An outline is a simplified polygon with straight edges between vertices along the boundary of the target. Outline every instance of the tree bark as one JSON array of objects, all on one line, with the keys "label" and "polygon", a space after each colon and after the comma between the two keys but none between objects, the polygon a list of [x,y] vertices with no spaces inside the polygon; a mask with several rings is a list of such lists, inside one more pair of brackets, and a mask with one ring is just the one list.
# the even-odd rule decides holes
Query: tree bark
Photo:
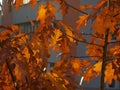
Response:
[{"label": "tree bark", "polygon": [[109,29],[107,29],[105,35],[105,37],[103,49],[103,58],[101,72],[101,77],[100,86],[100,90],[105,90],[105,81],[104,83],[105,79],[104,81],[105,73],[106,63],[106,59],[107,49],[108,39]]}]

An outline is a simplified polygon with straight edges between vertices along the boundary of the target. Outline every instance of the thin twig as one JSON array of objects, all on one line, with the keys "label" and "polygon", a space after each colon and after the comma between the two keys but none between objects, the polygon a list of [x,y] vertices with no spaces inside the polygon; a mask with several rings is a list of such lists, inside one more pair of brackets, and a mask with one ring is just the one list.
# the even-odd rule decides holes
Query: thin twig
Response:
[{"label": "thin twig", "polygon": [[120,16],[120,12],[112,16],[114,17],[118,16],[119,14]]},{"label": "thin twig", "polygon": [[71,38],[72,38],[77,41],[80,42],[87,44],[99,46],[97,47],[104,47],[102,45],[91,43],[85,41],[79,40],[76,38],[69,35],[65,33],[64,32],[65,35],[70,37]]},{"label": "thin twig", "polygon": [[92,57],[99,58],[103,58],[100,56],[72,56],[70,57],[79,58],[88,58]]},{"label": "thin twig", "polygon": [[120,41],[117,41],[113,42],[108,42],[108,44],[111,44],[120,43]]},{"label": "thin twig", "polygon": [[104,39],[104,38],[97,36],[93,35],[95,34],[89,33],[80,33],[80,34],[88,36],[86,35],[89,35],[96,38],[103,39]]},{"label": "thin twig", "polygon": [[85,12],[76,8],[71,5],[67,3],[65,3],[69,6],[67,7],[70,7],[75,10],[81,13],[88,15],[89,14]]}]

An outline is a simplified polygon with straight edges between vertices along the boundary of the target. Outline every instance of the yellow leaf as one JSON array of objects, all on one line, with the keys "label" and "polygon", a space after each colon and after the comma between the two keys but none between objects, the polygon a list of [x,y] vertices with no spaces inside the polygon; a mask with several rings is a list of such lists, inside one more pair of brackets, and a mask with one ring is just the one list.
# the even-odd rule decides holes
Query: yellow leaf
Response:
[{"label": "yellow leaf", "polygon": [[74,38],[73,29],[71,27],[64,22],[59,21],[59,24],[61,24],[65,30],[65,33],[68,35],[66,35],[68,39],[72,42],[74,41],[73,36]]},{"label": "yellow leaf", "polygon": [[96,73],[96,75],[99,75],[100,71],[101,73],[102,62],[101,61],[95,64],[93,69]]},{"label": "yellow leaf", "polygon": [[45,6],[44,5],[40,5],[38,9],[37,15],[38,13],[36,20],[42,22],[40,23],[44,23],[46,18],[46,14],[47,10]]},{"label": "yellow leaf", "polygon": [[30,56],[30,55],[29,51],[27,47],[25,47],[22,52],[27,60],[29,60]]}]

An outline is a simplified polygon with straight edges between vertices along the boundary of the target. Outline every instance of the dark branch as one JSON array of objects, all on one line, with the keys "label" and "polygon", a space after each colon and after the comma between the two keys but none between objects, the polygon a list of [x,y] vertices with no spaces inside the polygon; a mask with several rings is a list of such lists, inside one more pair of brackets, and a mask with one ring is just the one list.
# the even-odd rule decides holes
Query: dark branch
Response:
[{"label": "dark branch", "polygon": [[99,58],[103,58],[100,56],[72,56],[70,57],[79,58],[88,58],[92,57]]},{"label": "dark branch", "polygon": [[104,47],[102,45],[91,43],[85,41],[79,40],[76,38],[69,35],[65,33],[64,32],[65,35],[70,37],[71,38],[72,38],[77,41],[80,42],[87,44],[99,46],[97,47]]},{"label": "dark branch", "polygon": [[14,84],[14,88],[15,86],[16,90],[19,90],[19,88],[17,84],[16,80],[12,72],[12,70],[9,64],[9,62],[6,58],[6,64],[11,76],[12,80]]},{"label": "dark branch", "polygon": [[88,15],[89,14],[85,12],[76,8],[71,5],[67,3],[66,3],[68,7],[69,7],[81,13]]},{"label": "dark branch", "polygon": [[108,44],[111,44],[120,43],[120,41],[117,41],[113,42],[108,42]]},{"label": "dark branch", "polygon": [[88,36],[86,35],[89,35],[96,38],[103,39],[104,39],[104,38],[97,36],[93,35],[95,34],[89,33],[80,33],[80,34]]}]

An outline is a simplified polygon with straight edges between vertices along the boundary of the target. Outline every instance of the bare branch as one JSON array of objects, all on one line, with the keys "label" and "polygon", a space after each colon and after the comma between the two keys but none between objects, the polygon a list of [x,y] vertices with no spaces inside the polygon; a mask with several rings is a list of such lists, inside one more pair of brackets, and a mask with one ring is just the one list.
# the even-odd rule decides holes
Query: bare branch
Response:
[{"label": "bare branch", "polygon": [[88,58],[92,57],[99,58],[103,58],[100,56],[72,56],[70,57],[79,58]]},{"label": "bare branch", "polygon": [[77,41],[83,43],[93,45],[95,45],[99,47],[104,47],[101,45],[92,43],[81,40],[79,40],[76,38],[69,35],[65,33],[64,32],[65,35],[70,37],[71,38],[72,38]]},{"label": "bare branch", "polygon": [[81,33],[79,34],[85,35],[89,35],[96,38],[103,39],[104,39],[104,38],[97,36],[93,35],[95,34],[89,33]]},{"label": "bare branch", "polygon": [[69,7],[83,14],[84,14],[88,15],[89,14],[85,12],[81,10],[80,10],[69,4],[65,1],[68,7]]},{"label": "bare branch", "polygon": [[112,42],[108,42],[108,44],[111,44],[120,43],[120,41],[116,41]]},{"label": "bare branch", "polygon": [[9,62],[6,58],[6,64],[11,76],[12,80],[14,84],[15,89],[18,90],[19,90],[19,88],[14,76],[12,72],[12,70],[9,64]]}]

